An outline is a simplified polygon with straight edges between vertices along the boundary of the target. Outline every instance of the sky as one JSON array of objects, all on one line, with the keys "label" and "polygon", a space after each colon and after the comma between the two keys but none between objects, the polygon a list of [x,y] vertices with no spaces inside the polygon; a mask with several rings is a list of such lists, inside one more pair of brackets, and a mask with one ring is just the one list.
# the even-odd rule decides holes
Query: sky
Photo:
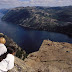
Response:
[{"label": "sky", "polygon": [[67,6],[72,5],[72,0],[0,0],[0,9],[3,8],[11,8],[23,6],[25,7],[28,6],[51,6],[49,7],[58,6]]}]

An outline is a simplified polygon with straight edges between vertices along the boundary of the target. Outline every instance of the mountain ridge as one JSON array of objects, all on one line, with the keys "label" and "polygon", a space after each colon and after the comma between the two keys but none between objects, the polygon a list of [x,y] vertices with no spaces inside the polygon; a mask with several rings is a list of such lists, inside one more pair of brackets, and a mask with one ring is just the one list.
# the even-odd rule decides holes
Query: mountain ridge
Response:
[{"label": "mountain ridge", "polygon": [[0,9],[0,13],[5,14],[10,10],[8,9]]},{"label": "mountain ridge", "polygon": [[58,32],[66,34],[72,37],[72,31],[71,33],[72,29],[72,6],[67,6],[63,7],[47,7],[49,8],[45,7],[20,7],[14,8],[9,11],[7,11],[9,12],[5,14],[2,18],[2,20],[16,24],[17,24],[24,27],[35,29],[39,30],[43,30],[55,32]]}]

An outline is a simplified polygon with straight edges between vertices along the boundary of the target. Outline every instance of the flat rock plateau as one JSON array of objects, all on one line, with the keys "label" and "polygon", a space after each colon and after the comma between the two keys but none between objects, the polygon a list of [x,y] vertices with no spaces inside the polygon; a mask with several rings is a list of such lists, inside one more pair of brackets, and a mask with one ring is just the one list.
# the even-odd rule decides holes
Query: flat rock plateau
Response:
[{"label": "flat rock plateau", "polygon": [[15,67],[11,70],[8,72],[72,72],[72,44],[63,42],[55,42],[48,40],[44,40],[39,50],[40,51],[34,52],[29,54],[25,60],[23,61],[20,59],[16,57],[15,58]]}]

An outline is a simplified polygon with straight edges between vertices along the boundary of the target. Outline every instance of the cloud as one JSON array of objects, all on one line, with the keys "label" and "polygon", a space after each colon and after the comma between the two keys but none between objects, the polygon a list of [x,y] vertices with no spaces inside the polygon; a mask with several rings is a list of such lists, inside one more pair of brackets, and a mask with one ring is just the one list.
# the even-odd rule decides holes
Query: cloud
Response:
[{"label": "cloud", "polygon": [[31,0],[31,6],[33,4],[34,5],[38,5],[43,6],[41,5],[46,6],[61,6],[72,5],[72,0]]},{"label": "cloud", "polygon": [[0,0],[0,8],[4,8],[5,7],[9,8],[12,7],[25,6],[61,6],[72,5],[72,0]]},{"label": "cloud", "polygon": [[0,8],[7,7],[7,8],[14,7],[23,6],[27,6],[29,3],[29,1],[25,1],[15,0],[0,0]]}]

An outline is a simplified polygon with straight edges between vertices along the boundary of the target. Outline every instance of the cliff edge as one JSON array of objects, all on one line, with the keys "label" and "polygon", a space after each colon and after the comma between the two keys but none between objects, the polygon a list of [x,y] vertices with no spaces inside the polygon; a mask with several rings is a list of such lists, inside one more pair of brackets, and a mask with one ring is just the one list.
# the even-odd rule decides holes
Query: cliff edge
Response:
[{"label": "cliff edge", "polygon": [[68,43],[60,42],[55,42],[48,40],[44,40],[39,50],[39,51],[31,53],[32,54],[29,54],[27,58],[23,61],[16,57],[15,58],[15,67],[10,71],[8,72],[72,72],[72,44]]},{"label": "cliff edge", "polygon": [[6,43],[5,46],[7,47],[11,47],[12,49],[12,47],[16,48],[17,52],[16,53],[16,57],[20,58],[20,59],[24,60],[24,58],[25,58],[27,54],[26,54],[25,50],[24,50],[13,41],[14,40],[10,38],[2,33],[0,33],[0,36],[5,38],[6,39]]}]

